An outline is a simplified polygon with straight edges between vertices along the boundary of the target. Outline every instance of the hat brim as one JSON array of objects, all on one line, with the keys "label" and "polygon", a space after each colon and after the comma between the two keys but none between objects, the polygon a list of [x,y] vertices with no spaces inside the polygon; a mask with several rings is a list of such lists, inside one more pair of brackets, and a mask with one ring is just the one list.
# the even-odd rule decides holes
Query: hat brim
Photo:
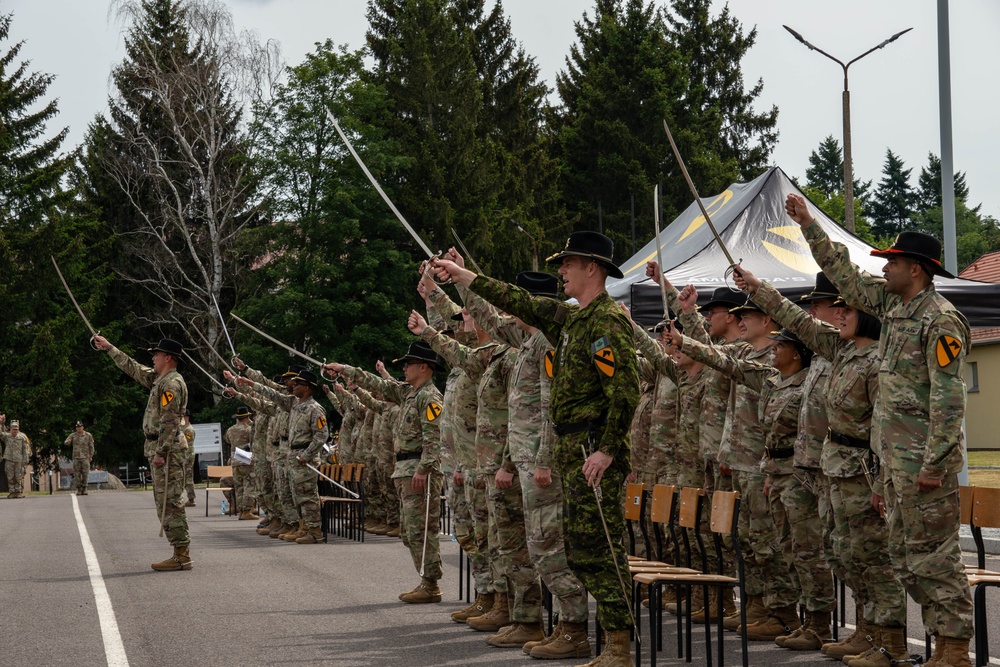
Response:
[{"label": "hat brim", "polygon": [[935,275],[939,275],[948,278],[955,278],[955,275],[946,270],[940,262],[928,256],[923,254],[889,248],[885,250],[872,250],[869,255],[882,258],[905,257],[921,262],[925,266],[931,269]]},{"label": "hat brim", "polygon": [[741,307],[745,304],[735,302],[719,300],[713,300],[699,307],[699,311],[707,311],[714,307],[721,306],[726,308],[730,313],[735,308]]},{"label": "hat brim", "polygon": [[744,304],[739,306],[729,309],[729,313],[737,315],[742,315],[749,312],[755,312],[759,313],[764,314],[764,310],[753,305]]},{"label": "hat brim", "polygon": [[773,331],[766,338],[777,341],[788,342],[802,344],[801,340],[789,336],[782,332],[778,331]]},{"label": "hat brim", "polygon": [[179,361],[183,361],[183,350],[179,351],[169,350],[161,347],[157,346],[146,349],[151,353],[158,352],[162,352],[170,355],[174,357]]},{"label": "hat brim", "polygon": [[545,263],[552,264],[559,264],[563,258],[571,256],[577,256],[593,260],[601,264],[607,269],[609,276],[618,279],[625,277],[619,268],[609,258],[602,256],[589,253],[585,253],[569,251],[563,251],[547,258]]},{"label": "hat brim", "polygon": [[814,291],[802,296],[799,300],[804,302],[809,300],[809,302],[825,298],[836,299],[841,296],[839,293],[823,292]]},{"label": "hat brim", "polygon": [[424,363],[437,368],[439,364],[436,360],[430,360],[423,358],[407,355],[397,359],[393,359],[391,363],[408,363],[406,362]]}]

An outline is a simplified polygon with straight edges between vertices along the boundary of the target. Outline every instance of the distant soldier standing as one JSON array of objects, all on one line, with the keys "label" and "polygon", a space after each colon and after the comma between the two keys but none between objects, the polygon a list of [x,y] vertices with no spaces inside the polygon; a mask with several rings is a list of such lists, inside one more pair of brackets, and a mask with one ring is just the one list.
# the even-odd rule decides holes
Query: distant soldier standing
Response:
[{"label": "distant soldier standing", "polygon": [[6,471],[9,488],[8,499],[25,498],[23,492],[23,483],[25,471],[25,466],[31,455],[31,448],[27,436],[19,430],[19,422],[15,420],[11,424],[9,432],[2,435],[5,443],[3,458],[6,462]]},{"label": "distant soldier standing", "polygon": [[83,422],[77,420],[74,432],[68,436],[64,442],[65,445],[72,445],[72,459],[77,495],[87,495],[88,482],[91,462],[95,451],[93,436],[85,430]]},{"label": "distant soldier standing", "polygon": [[188,452],[188,444],[183,432],[182,420],[187,410],[188,393],[185,381],[177,369],[183,353],[182,344],[170,339],[162,339],[157,346],[151,348],[153,367],[142,365],[111,344],[103,336],[97,335],[92,340],[98,349],[105,350],[120,369],[150,391],[143,419],[143,430],[145,437],[145,455],[151,460],[156,507],[165,534],[173,549],[173,556],[150,566],[155,570],[162,571],[190,570],[192,566],[189,550],[190,538],[183,501],[184,473],[183,464]]},{"label": "distant soldier standing", "polygon": [[230,461],[233,468],[234,488],[234,501],[239,520],[256,520],[260,518],[253,513],[256,490],[252,476],[252,465],[237,459],[235,449],[240,448],[246,451],[252,435],[251,412],[247,406],[239,406],[233,417],[237,423],[227,429],[224,438],[230,448],[231,457]]},{"label": "distant soldier standing", "polygon": [[558,439],[553,446],[553,461],[562,476],[565,503],[563,520],[568,564],[598,603],[598,617],[609,638],[604,652],[587,665],[606,667],[631,667],[631,592],[624,544],[623,487],[630,470],[630,425],[639,397],[638,365],[630,321],[605,291],[606,277],[623,277],[613,260],[613,242],[602,234],[586,231],[572,233],[563,251],[548,258],[548,262],[558,264],[565,295],[577,299],[577,306],[544,297],[533,297],[525,290],[476,274],[448,261],[436,261],[440,277],[450,276],[502,310],[520,317],[527,325],[539,328],[555,348],[549,415]]},{"label": "distant soldier standing", "polygon": [[885,498],[873,495],[874,504],[884,503],[889,533],[889,556],[906,591],[921,605],[926,632],[936,637],[935,652],[927,667],[970,667],[968,649],[973,630],[972,599],[959,544],[960,508],[957,473],[962,469],[964,457],[963,423],[967,398],[964,377],[965,356],[971,335],[967,319],[933,288],[934,275],[954,277],[940,265],[941,243],[932,236],[917,232],[901,232],[891,247],[871,254],[886,259],[882,278],[865,273],[851,263],[845,247],[832,241],[815,221],[801,196],[788,195],[785,211],[800,227],[818,263],[841,292],[847,304],[873,314],[881,320],[879,390],[873,416],[872,448],[882,457]]},{"label": "distant soldier standing", "polygon": [[195,431],[191,422],[190,415],[188,412],[184,417],[182,429],[188,446],[187,455],[184,461],[185,489],[187,496],[187,501],[184,507],[192,507],[196,506],[194,484],[195,446]]}]

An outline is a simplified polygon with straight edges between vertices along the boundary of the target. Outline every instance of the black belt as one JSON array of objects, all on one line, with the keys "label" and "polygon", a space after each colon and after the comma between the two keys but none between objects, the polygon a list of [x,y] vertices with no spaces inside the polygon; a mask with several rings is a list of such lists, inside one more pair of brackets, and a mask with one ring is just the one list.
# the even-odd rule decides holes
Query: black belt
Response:
[{"label": "black belt", "polygon": [[607,425],[607,415],[601,415],[598,419],[571,423],[560,424],[552,423],[554,433],[558,436],[563,436],[589,431],[599,426]]},{"label": "black belt", "polygon": [[840,445],[861,449],[870,449],[870,440],[851,437],[829,429],[828,432],[828,436],[831,441]]},{"label": "black belt", "polygon": [[398,462],[408,460],[417,460],[421,459],[422,455],[422,451],[418,452],[400,452],[395,454],[395,460]]},{"label": "black belt", "polygon": [[289,446],[291,450],[303,450],[308,448],[309,447],[309,443],[306,444],[294,445]]},{"label": "black belt", "polygon": [[785,459],[794,455],[794,447],[774,448],[765,447],[765,452],[768,459]]},{"label": "black belt", "polygon": [[158,440],[159,436],[158,434],[149,435],[151,434],[145,434],[145,439],[149,441],[153,441]]}]

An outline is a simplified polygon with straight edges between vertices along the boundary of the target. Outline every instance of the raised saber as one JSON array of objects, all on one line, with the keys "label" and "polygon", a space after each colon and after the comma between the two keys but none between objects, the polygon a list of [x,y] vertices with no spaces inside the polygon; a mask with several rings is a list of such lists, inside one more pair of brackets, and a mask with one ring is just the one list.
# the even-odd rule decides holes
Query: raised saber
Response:
[{"label": "raised saber", "polygon": [[225,335],[234,358],[238,356],[231,338],[222,313],[222,312],[213,293],[211,296],[222,325]]},{"label": "raised saber", "polygon": [[323,367],[323,363],[287,345],[257,328],[245,321],[234,313],[230,315],[237,321],[261,336],[291,353],[321,368]]},{"label": "raised saber", "polygon": [[660,238],[659,211],[659,199],[658,194],[659,186],[655,185],[653,190],[654,206],[654,219],[656,250],[657,261],[660,274],[659,279],[660,289],[663,307],[663,313],[664,321],[669,320],[669,313],[667,293],[664,281],[664,266],[662,258]]},{"label": "raised saber", "polygon": [[215,384],[224,390],[228,387],[218,380],[203,367],[199,364],[184,350],[183,354],[185,358],[197,368]]},{"label": "raised saber", "polygon": [[480,275],[484,275],[482,271],[470,254],[458,234],[456,229],[452,226],[451,231],[462,252],[464,257],[468,260],[474,270]]},{"label": "raised saber", "polygon": [[417,234],[393,203],[376,180],[354,148],[330,110],[327,107],[326,112],[336,131],[358,164],[373,186],[401,223],[421,248],[425,251],[429,258],[434,259],[436,256]]},{"label": "raised saber", "polygon": [[313,471],[322,478],[349,494],[355,498],[359,498],[359,494],[352,491],[346,487],[335,481],[323,473],[318,469],[310,464],[307,463],[306,466]]},{"label": "raised saber", "polygon": [[663,125],[673,152],[688,186],[692,193],[716,240],[730,264],[734,268],[738,266],[729,252],[712,221],[710,216],[700,197],[694,184],[690,177],[667,123],[664,118]]},{"label": "raised saber", "polygon": [[193,329],[202,341],[221,362],[225,368],[235,375],[240,375],[234,368],[233,369],[220,353],[213,347],[202,333],[196,328]]},{"label": "raised saber", "polygon": [[60,280],[80,317],[81,317],[91,334],[92,339],[98,335],[78,304],[53,255],[49,255],[51,260]]}]

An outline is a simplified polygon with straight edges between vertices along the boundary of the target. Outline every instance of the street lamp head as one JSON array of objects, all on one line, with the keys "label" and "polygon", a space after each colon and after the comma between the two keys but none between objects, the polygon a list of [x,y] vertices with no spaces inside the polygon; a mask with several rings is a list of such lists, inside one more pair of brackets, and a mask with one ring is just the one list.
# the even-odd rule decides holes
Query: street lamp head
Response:
[{"label": "street lamp head", "polygon": [[806,41],[802,35],[787,25],[783,25],[783,28],[787,31],[799,41],[808,46],[812,49],[813,47]]},{"label": "street lamp head", "polygon": [[882,48],[894,41],[906,33],[912,30],[914,28],[910,28],[906,29],[895,34],[880,44],[877,48]]}]

